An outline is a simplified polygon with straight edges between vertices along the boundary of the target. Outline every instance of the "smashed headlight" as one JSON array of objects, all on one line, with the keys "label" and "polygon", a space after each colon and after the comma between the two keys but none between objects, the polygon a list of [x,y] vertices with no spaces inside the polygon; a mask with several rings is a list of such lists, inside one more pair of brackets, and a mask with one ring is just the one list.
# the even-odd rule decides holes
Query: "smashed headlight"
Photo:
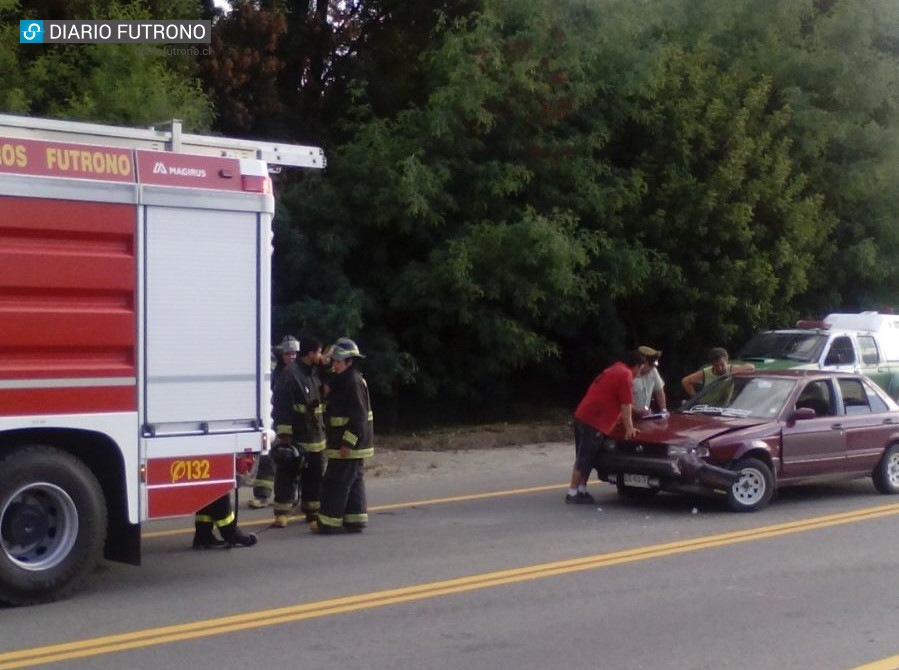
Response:
[{"label": "smashed headlight", "polygon": [[667,448],[667,456],[675,458],[681,455],[689,454],[693,454],[701,458],[709,457],[709,451],[708,447],[703,445],[697,446],[689,446],[669,445]]}]

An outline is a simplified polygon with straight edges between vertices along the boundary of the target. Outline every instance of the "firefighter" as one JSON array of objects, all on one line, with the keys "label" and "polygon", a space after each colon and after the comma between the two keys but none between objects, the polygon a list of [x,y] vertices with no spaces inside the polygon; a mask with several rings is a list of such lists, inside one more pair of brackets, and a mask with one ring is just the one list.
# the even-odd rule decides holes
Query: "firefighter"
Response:
[{"label": "firefighter", "polygon": [[[256,534],[246,534],[238,527],[235,513],[231,503],[230,494],[225,494],[216,500],[198,511],[195,516],[195,532],[192,545],[194,549],[199,550],[225,546],[254,546],[257,542]],[[222,539],[217,539],[213,532],[214,527],[218,529]]]},{"label": "firefighter", "polygon": [[[299,341],[298,357],[294,364],[287,366],[279,377],[274,393],[273,404],[273,418],[278,439],[275,451],[278,456],[274,488],[274,527],[285,528],[295,500],[298,483],[300,494],[300,509],[304,512],[307,523],[313,521],[320,507],[320,502],[325,443],[321,381],[319,375],[319,366],[322,356],[322,343],[315,338],[305,337]],[[290,445],[297,453],[285,447]]]},{"label": "firefighter", "polygon": [[360,359],[364,358],[355,342],[348,338],[339,338],[329,350],[333,373],[329,379],[329,390],[326,415],[327,463],[323,481],[321,507],[316,522],[310,526],[313,531],[323,534],[343,532],[361,532],[368,522],[364,476],[364,461],[373,455],[373,420],[367,384],[358,366]]},{"label": "firefighter", "polygon": [[[271,499],[273,492],[275,476],[275,464],[271,454],[260,454],[256,473],[253,483],[253,497],[247,502],[250,508],[259,509],[271,504]],[[276,363],[271,376],[271,388],[274,389],[277,380],[284,368],[294,362],[299,351],[299,342],[293,335],[286,335],[281,342],[273,348],[273,354],[276,359]]]}]

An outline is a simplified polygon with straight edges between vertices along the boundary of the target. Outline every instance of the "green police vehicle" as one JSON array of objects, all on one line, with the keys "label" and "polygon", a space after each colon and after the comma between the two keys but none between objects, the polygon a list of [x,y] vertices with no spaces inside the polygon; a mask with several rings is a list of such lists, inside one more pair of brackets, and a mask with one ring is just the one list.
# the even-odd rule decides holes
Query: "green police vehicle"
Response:
[{"label": "green police vehicle", "polygon": [[842,313],[829,314],[823,321],[801,320],[794,329],[773,330],[760,333],[752,338],[739,352],[737,360],[753,363],[757,369],[818,369],[861,373],[869,377],[895,399],[899,399],[899,315],[872,312],[854,314]]}]

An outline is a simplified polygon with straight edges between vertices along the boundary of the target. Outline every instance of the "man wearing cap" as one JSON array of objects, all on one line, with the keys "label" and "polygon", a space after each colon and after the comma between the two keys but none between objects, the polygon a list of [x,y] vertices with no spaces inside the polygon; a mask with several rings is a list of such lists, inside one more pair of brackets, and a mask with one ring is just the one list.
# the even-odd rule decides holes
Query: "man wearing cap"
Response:
[{"label": "man wearing cap", "polygon": [[633,410],[635,418],[640,418],[651,413],[651,401],[655,399],[656,411],[663,412],[667,411],[666,398],[664,388],[664,382],[658,370],[658,362],[662,352],[647,346],[639,346],[638,351],[646,357],[646,361],[635,378],[633,384],[634,401]]},{"label": "man wearing cap", "polygon": [[358,366],[359,359],[365,358],[353,340],[345,337],[337,340],[329,350],[333,373],[330,377],[326,416],[327,456],[328,461],[323,480],[321,506],[316,523],[310,527],[314,531],[323,534],[343,532],[360,532],[366,527],[368,519],[364,474],[364,462],[373,455],[373,420],[367,384]]},{"label": "man wearing cap", "polygon": [[607,436],[620,421],[623,426],[626,439],[631,440],[637,432],[634,426],[632,413],[633,399],[633,379],[645,363],[645,356],[636,350],[625,353],[616,363],[606,369],[594,379],[574,413],[576,457],[572,472],[570,487],[565,498],[566,504],[593,504],[595,499],[585,490],[590,471],[595,467],[599,450]]}]

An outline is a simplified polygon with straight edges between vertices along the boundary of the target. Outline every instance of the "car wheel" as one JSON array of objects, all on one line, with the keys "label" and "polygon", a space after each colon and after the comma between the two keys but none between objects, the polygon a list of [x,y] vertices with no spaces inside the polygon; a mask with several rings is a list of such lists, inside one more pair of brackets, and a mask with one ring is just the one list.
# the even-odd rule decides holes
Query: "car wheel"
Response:
[{"label": "car wheel", "polygon": [[626,485],[620,482],[616,482],[616,486],[618,494],[625,497],[636,498],[648,498],[656,495],[660,489],[636,487]]},{"label": "car wheel", "polygon": [[745,458],[736,462],[732,469],[740,474],[740,478],[727,490],[727,501],[730,508],[737,512],[753,512],[763,508],[770,502],[774,493],[774,478],[770,469],[763,461],[753,458]]},{"label": "car wheel", "polygon": [[899,445],[893,444],[886,449],[880,461],[874,470],[872,474],[873,481],[876,488],[880,493],[887,494],[894,494],[899,493]]},{"label": "car wheel", "polygon": [[0,457],[0,601],[12,605],[25,605],[54,600],[69,594],[95,565],[101,556],[106,537],[107,515],[104,497],[97,479],[82,462],[66,452],[47,446],[30,446],[14,450]]}]

